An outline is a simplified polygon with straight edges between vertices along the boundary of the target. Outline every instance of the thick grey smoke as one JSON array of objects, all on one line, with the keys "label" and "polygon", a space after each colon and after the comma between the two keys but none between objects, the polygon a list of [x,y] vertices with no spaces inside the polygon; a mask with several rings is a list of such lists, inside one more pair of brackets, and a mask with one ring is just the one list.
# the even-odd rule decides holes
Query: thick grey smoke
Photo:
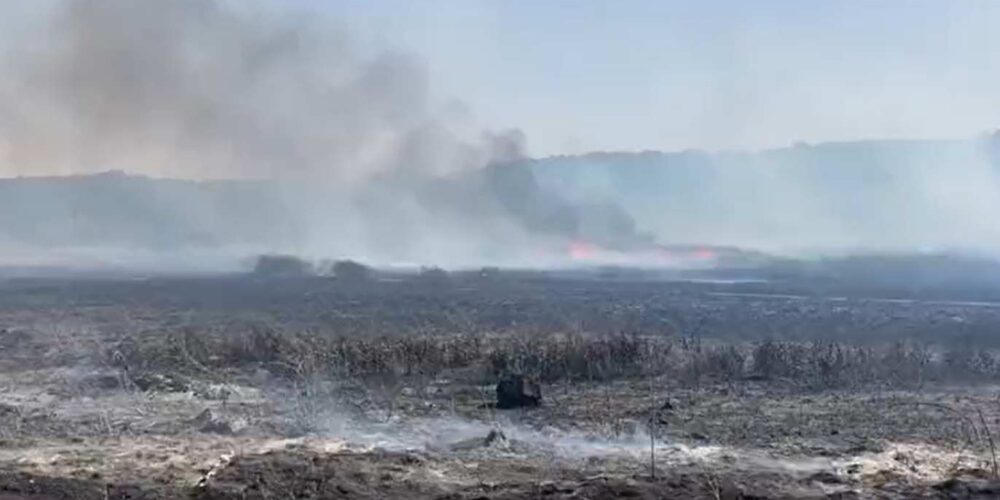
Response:
[{"label": "thick grey smoke", "polygon": [[119,175],[57,179],[0,180],[0,249],[5,260],[50,256],[161,260],[165,257],[211,263],[259,252],[288,252],[316,258],[354,257],[379,262],[409,262],[447,266],[489,263],[544,263],[564,257],[572,241],[583,241],[608,250],[650,249],[653,242],[737,245],[776,250],[963,248],[1000,250],[1000,230],[988,215],[1000,211],[1000,139],[960,141],[876,141],[796,147],[763,152],[600,154],[532,161],[524,157],[525,136],[517,131],[490,131],[477,125],[472,113],[436,95],[418,58],[404,53],[375,52],[356,45],[338,21],[303,13],[282,4],[212,0],[48,0],[5,10],[0,37],[0,176],[85,174],[112,170],[185,180],[169,181]]},{"label": "thick grey smoke", "polygon": [[[9,197],[0,232],[7,244],[126,248],[173,253],[185,248],[237,248],[241,251],[286,251],[328,256],[349,255],[380,260],[497,260],[514,252],[530,253],[531,241],[564,241],[585,232],[635,239],[632,224],[621,210],[577,208],[539,189],[529,168],[509,165],[523,158],[524,134],[480,130],[469,113],[436,102],[418,58],[403,53],[373,53],[355,45],[339,23],[255,2],[226,2],[219,0],[65,0],[39,9],[29,27],[0,42],[6,77],[0,83],[0,173],[11,175],[81,174],[114,170],[169,178],[258,180],[260,184],[160,183],[118,176],[34,184],[31,196]],[[24,185],[9,186],[8,193],[26,192]],[[613,216],[584,221],[606,212]]]},{"label": "thick grey smoke", "polygon": [[200,0],[72,0],[56,3],[32,35],[13,40],[4,55],[8,69],[0,86],[0,132],[4,138],[0,166],[7,174],[74,173],[119,169],[131,172],[191,178],[295,176],[300,175],[353,178],[392,168],[415,168],[438,171],[459,168],[481,160],[482,147],[457,140],[445,117],[430,102],[426,78],[418,60],[400,53],[366,54],[353,46],[341,26],[281,12],[267,12],[261,5]]}]

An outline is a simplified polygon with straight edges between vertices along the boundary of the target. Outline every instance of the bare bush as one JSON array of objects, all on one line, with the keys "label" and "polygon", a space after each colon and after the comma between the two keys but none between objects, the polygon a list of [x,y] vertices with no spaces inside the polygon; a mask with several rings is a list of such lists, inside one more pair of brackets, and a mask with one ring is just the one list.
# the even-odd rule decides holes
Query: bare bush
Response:
[{"label": "bare bush", "polygon": [[961,345],[950,348],[943,353],[941,367],[949,376],[964,381],[985,381],[996,380],[1000,375],[1000,367],[994,354],[990,352],[967,345]]},{"label": "bare bush", "polygon": [[419,283],[425,286],[435,288],[443,288],[451,285],[451,277],[447,271],[438,267],[426,267],[421,269],[417,278]]},{"label": "bare bush", "polygon": [[699,383],[705,380],[719,382],[731,382],[744,378],[745,372],[746,355],[735,345],[719,345],[715,346],[702,347],[696,350],[692,350],[687,353],[687,361],[684,371],[684,379],[691,383]]},{"label": "bare bush", "polygon": [[338,280],[343,282],[356,284],[361,283],[366,283],[372,281],[374,277],[374,271],[368,266],[352,260],[340,260],[333,263],[331,271],[334,277]]},{"label": "bare bush", "polygon": [[658,369],[666,368],[664,361],[672,350],[672,342],[666,341],[657,342],[643,337],[623,334],[590,338],[580,335],[557,336],[537,338],[520,338],[498,341],[489,352],[490,365],[495,374],[510,372],[529,374],[547,382],[562,380],[586,380],[593,381],[643,375],[645,366],[654,366]]},{"label": "bare bush", "polygon": [[313,266],[307,261],[291,255],[262,255],[257,258],[253,271],[254,274],[264,276],[302,276],[313,274]]},{"label": "bare bush", "polygon": [[648,378],[665,375],[676,384],[696,386],[705,383],[765,382],[808,391],[855,389],[870,387],[913,389],[931,382],[966,381],[992,383],[1000,380],[1000,365],[992,351],[966,349],[946,351],[939,355],[925,345],[899,342],[881,346],[862,346],[831,342],[766,341],[755,344],[698,341],[627,334],[592,336],[582,334],[487,336],[480,334],[389,336],[373,338],[350,338],[256,327],[232,332],[182,329],[159,336],[122,341],[115,347],[116,358],[136,372],[166,370],[221,376],[227,369],[263,368],[277,378],[300,384],[311,377],[372,383],[393,394],[400,386],[421,387],[433,382],[442,371],[476,368],[490,374],[493,380],[508,372],[531,376],[544,383]]}]

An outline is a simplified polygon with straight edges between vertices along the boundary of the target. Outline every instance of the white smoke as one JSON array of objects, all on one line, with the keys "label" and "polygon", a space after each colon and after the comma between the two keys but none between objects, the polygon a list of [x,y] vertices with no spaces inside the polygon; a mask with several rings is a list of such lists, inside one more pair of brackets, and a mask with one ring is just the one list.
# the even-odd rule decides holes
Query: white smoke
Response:
[{"label": "white smoke", "polygon": [[[422,63],[413,55],[369,51],[352,43],[349,34],[337,21],[259,2],[227,2],[220,0],[62,0],[23,18],[30,27],[0,41],[5,77],[0,83],[0,174],[17,175],[85,174],[110,170],[181,179],[255,179],[260,185],[158,183],[120,176],[107,176],[88,182],[32,186],[34,196],[8,197],[7,216],[0,215],[0,242],[31,254],[34,247],[87,249],[82,255],[111,255],[121,248],[170,252],[225,248],[227,252],[286,251],[320,257],[352,256],[380,261],[495,261],[535,239],[567,239],[588,226],[580,221],[586,214],[538,189],[528,168],[503,172],[498,165],[522,159],[525,137],[518,131],[495,132],[477,127],[471,115],[434,99]],[[25,192],[25,185],[9,185],[9,192]],[[619,216],[597,226],[622,222]]]},{"label": "white smoke", "polygon": [[9,40],[2,54],[6,70],[0,89],[0,172],[11,174],[81,173],[113,169],[181,178],[300,177],[335,179],[366,177],[392,169],[446,172],[484,162],[489,151],[481,144],[464,142],[450,109],[432,104],[426,75],[418,58],[402,53],[367,53],[352,44],[345,29],[334,21],[306,17],[293,11],[271,12],[258,2],[240,3],[197,0],[68,0],[56,3],[34,24],[34,30]]}]

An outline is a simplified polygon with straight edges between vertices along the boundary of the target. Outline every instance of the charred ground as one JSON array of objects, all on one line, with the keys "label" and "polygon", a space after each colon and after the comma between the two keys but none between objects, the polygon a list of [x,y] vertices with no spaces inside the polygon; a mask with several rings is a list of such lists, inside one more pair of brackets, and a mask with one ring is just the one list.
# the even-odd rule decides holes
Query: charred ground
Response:
[{"label": "charred ground", "polygon": [[[618,270],[591,272],[475,271],[452,273],[380,273],[364,281],[294,275],[137,276],[13,278],[0,282],[0,343],[4,388],[0,419],[0,498],[347,498],[595,498],[633,496],[652,498],[911,497],[989,497],[996,494],[991,446],[1000,418],[995,389],[1000,373],[994,332],[1000,324],[1000,309],[987,289],[958,296],[943,286],[905,287],[803,273],[752,280],[686,280]],[[523,374],[541,384],[542,405],[534,409],[496,410],[494,384],[508,373]]]}]

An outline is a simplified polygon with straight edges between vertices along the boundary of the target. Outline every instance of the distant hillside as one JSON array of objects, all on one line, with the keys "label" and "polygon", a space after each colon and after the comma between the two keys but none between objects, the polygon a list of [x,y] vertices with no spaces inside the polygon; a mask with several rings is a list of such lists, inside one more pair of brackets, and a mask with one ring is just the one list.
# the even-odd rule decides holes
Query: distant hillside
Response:
[{"label": "distant hillside", "polygon": [[290,235],[292,220],[267,186],[260,183],[228,181],[204,182],[158,179],[109,172],[95,175],[63,177],[0,179],[0,242],[43,247],[79,246],[116,247],[167,251],[186,246],[206,246],[250,244]]},{"label": "distant hillside", "polygon": [[773,247],[830,247],[995,246],[1000,243],[1000,227],[986,221],[988,213],[1000,207],[1000,134],[992,137],[966,141],[868,141],[805,145],[759,152],[596,153],[540,159],[530,162],[539,184],[572,200],[615,200],[633,217],[638,228],[650,232],[663,242],[698,242]]},{"label": "distant hillside", "polygon": [[[600,244],[625,246],[624,241],[646,241],[670,244],[697,243],[783,250],[955,248],[1000,248],[1000,226],[992,221],[1000,206],[1000,140],[994,138],[965,141],[877,141],[804,145],[760,152],[603,153],[529,160],[450,180],[382,181],[359,194],[324,185],[298,186],[258,181],[195,181],[156,179],[114,172],[88,176],[0,179],[0,249],[4,256],[79,247],[167,253],[192,248],[236,248],[290,251],[307,248],[330,254],[349,255],[377,252],[394,260],[460,257],[465,261],[492,260],[538,241],[596,240]],[[522,252],[530,258],[538,249]]]}]

